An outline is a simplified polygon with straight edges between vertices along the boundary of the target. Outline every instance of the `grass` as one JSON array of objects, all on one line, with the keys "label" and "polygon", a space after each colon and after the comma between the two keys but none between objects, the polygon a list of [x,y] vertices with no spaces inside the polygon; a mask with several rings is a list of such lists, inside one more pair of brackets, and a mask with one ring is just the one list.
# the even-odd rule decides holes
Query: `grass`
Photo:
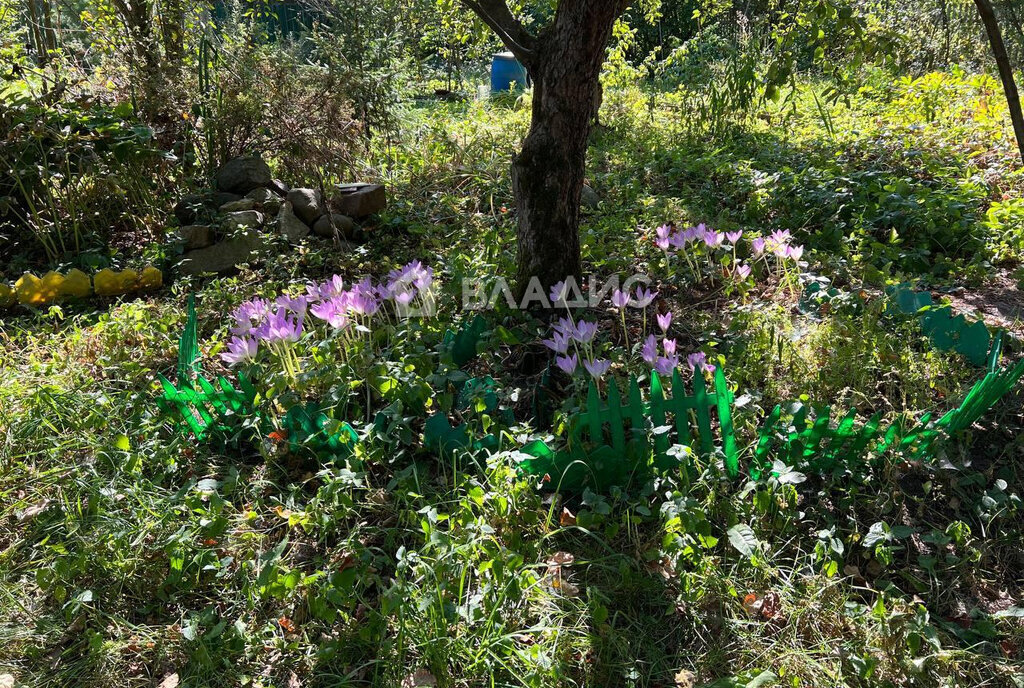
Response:
[{"label": "grass", "polygon": [[[15,312],[0,319],[0,670],[25,685],[153,686],[176,674],[188,686],[398,686],[420,668],[443,686],[743,686],[1013,686],[1021,684],[1020,475],[1024,412],[1018,392],[948,449],[935,466],[899,461],[833,474],[729,482],[713,461],[685,483],[675,474],[604,494],[554,496],[517,475],[509,452],[437,458],[420,447],[421,418],[409,411],[403,439],[370,436],[349,465],[324,464],[301,452],[283,456],[247,443],[198,444],[171,431],[154,403],[155,374],[172,374],[188,293],[198,294],[204,369],[223,373],[213,342],[224,343],[229,309],[252,294],[270,294],[295,279],[383,273],[411,257],[427,258],[447,284],[441,320],[424,337],[417,361],[452,318],[455,289],[463,278],[509,273],[514,255],[507,163],[528,123],[526,109],[475,103],[420,106],[405,113],[403,144],[380,151],[367,164],[390,185],[394,198],[371,243],[345,254],[319,244],[280,255],[230,277],[176,284],[155,296],[123,302],[96,301],[48,312]],[[663,280],[663,297],[677,314],[680,339],[720,354],[743,402],[737,427],[747,446],[763,410],[798,396],[889,415],[947,409],[980,374],[959,357],[932,350],[911,319],[894,319],[873,306],[801,314],[794,294],[769,282],[743,297],[710,285],[673,284],[639,229],[673,219],[749,229],[790,228],[813,248],[809,268],[850,292],[875,293],[886,281],[915,277],[937,287],[982,280],[994,261],[1015,262],[1014,227],[986,214],[995,194],[1008,204],[1021,197],[1019,162],[1008,151],[1006,126],[994,100],[978,106],[987,82],[951,75],[914,85],[879,85],[831,111],[830,129],[806,92],[789,109],[772,106],[732,125],[713,145],[684,134],[668,96],[652,114],[638,91],[608,94],[608,128],[596,133],[589,179],[604,203],[585,217],[582,236],[587,267],[601,275],[646,271]],[[502,405],[517,409],[538,375],[529,362],[541,324],[519,314],[498,312],[503,327],[469,368],[499,380]],[[416,365],[394,374],[403,386],[430,385],[432,403],[443,405],[444,384]],[[731,528],[749,525],[754,543],[746,555],[730,543]],[[505,431],[504,450],[528,429],[521,414]],[[949,250],[947,239],[976,234],[980,248]],[[916,104],[938,89],[940,108]]]}]

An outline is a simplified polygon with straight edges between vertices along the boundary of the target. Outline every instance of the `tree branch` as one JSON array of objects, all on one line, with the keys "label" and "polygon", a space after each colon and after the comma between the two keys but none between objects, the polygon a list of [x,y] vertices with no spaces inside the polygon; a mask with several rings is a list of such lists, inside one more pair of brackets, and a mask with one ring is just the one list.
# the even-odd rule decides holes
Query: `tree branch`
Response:
[{"label": "tree branch", "polygon": [[462,4],[473,12],[490,28],[494,31],[510,51],[525,65],[530,69],[536,55],[537,41],[535,37],[527,31],[521,22],[514,17],[504,0],[460,0]]}]

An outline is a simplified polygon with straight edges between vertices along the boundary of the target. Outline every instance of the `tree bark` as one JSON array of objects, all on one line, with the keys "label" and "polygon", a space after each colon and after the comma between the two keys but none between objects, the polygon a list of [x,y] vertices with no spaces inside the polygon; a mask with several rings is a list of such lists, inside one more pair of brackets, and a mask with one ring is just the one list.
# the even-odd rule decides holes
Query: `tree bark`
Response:
[{"label": "tree bark", "polygon": [[533,82],[532,122],[521,151],[512,164],[511,175],[518,217],[517,240],[517,289],[522,295],[535,279],[544,290],[569,276],[580,277],[581,270],[579,231],[580,201],[585,174],[587,147],[591,124],[598,110],[599,77],[615,20],[626,9],[623,0],[560,0],[553,22],[534,37],[512,16],[503,0],[463,0],[464,4],[479,15],[526,67]]},{"label": "tree bark", "polygon": [[1024,113],[1021,108],[1020,99],[1012,68],[995,12],[990,0],[974,0],[985,27],[1002,82],[1019,150],[1024,161]]}]

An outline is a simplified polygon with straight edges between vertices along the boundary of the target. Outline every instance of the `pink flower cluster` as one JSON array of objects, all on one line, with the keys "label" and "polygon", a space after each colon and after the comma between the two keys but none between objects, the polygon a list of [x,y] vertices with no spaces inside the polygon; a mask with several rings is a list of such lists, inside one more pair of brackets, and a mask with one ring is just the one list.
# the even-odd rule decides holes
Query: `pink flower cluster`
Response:
[{"label": "pink flower cluster", "polygon": [[802,257],[804,250],[803,245],[795,245],[791,243],[792,238],[789,230],[777,230],[767,237],[757,237],[750,242],[753,258],[759,258],[767,254],[774,254],[779,260],[790,259],[797,263]]},{"label": "pink flower cluster", "polygon": [[641,352],[642,359],[657,373],[664,376],[671,375],[675,369],[684,364],[690,372],[697,371],[710,373],[715,371],[715,366],[707,363],[705,352],[695,352],[688,355],[683,359],[677,351],[677,343],[675,339],[663,335],[660,344],[655,334],[649,334],[645,340]]},{"label": "pink flower cluster", "polygon": [[386,281],[375,285],[368,277],[346,288],[343,278],[336,275],[322,283],[308,285],[304,293],[297,296],[282,294],[273,302],[260,298],[255,298],[240,305],[233,313],[234,324],[231,329],[232,337],[222,358],[231,365],[254,359],[263,343],[272,349],[298,342],[305,332],[307,313],[327,323],[336,330],[345,330],[353,325],[366,327],[388,302],[392,302],[397,312],[419,299],[426,298],[433,282],[433,270],[418,261],[414,261],[401,268],[390,272]]},{"label": "pink flower cluster", "polygon": [[[596,338],[599,328],[598,323],[581,320],[575,322],[570,318],[560,318],[554,326],[551,338],[541,342],[555,353],[555,364],[570,376],[581,366],[595,379],[601,379],[611,368],[611,360],[596,357]],[[684,357],[678,353],[676,340],[667,336],[673,317],[671,312],[656,315],[656,321],[662,333],[660,341],[655,334],[648,335],[641,350],[642,359],[660,375],[671,375],[675,369],[683,366],[691,372],[712,373],[716,367],[707,362],[706,355],[699,350]]]},{"label": "pink flower cluster", "polygon": [[594,340],[598,330],[598,323],[581,320],[575,322],[569,318],[562,318],[554,325],[552,339],[543,340],[544,345],[556,353],[555,363],[559,368],[569,374],[574,373],[582,362],[583,367],[595,378],[601,378],[611,367],[611,361],[596,356],[594,352]]},{"label": "pink flower cluster", "polygon": [[680,250],[692,243],[702,243],[709,248],[718,248],[727,240],[734,245],[742,235],[743,231],[724,233],[715,231],[708,228],[702,223],[684,230],[677,230],[668,225],[663,225],[657,228],[655,243],[661,251]]},{"label": "pink flower cluster", "polygon": [[715,367],[707,363],[706,356],[703,352],[695,352],[688,355],[683,359],[677,351],[677,341],[673,338],[669,338],[668,334],[673,318],[671,311],[656,316],[657,325],[662,332],[661,344],[655,334],[649,334],[642,345],[641,354],[644,361],[660,375],[671,375],[676,368],[685,365],[689,371],[713,372]]}]

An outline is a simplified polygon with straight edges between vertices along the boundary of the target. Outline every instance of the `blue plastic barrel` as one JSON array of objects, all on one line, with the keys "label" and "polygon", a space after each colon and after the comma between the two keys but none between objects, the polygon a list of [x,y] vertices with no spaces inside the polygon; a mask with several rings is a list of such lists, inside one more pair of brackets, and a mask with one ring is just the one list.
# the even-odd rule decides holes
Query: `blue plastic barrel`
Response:
[{"label": "blue plastic barrel", "polygon": [[491,75],[491,92],[511,91],[514,82],[517,89],[522,89],[526,86],[528,78],[526,69],[515,57],[511,52],[500,52],[493,56]]}]

